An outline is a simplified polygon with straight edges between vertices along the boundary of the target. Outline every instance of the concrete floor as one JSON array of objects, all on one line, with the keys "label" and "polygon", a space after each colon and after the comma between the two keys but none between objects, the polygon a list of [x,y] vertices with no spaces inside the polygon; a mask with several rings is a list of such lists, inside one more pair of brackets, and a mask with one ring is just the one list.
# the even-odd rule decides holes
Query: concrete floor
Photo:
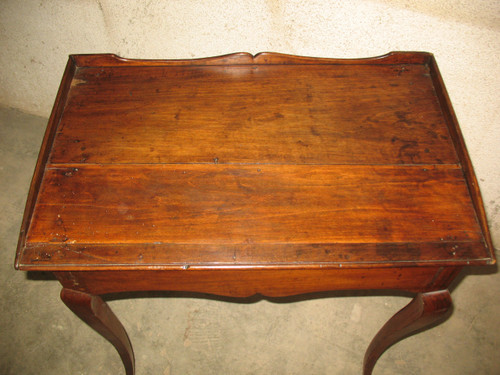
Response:
[{"label": "concrete floor", "polygon": [[[391,315],[410,301],[407,296],[369,295],[362,293],[331,293],[325,298],[304,299],[272,300],[246,300],[242,303],[177,294],[155,293],[137,295],[132,299],[113,299],[109,304],[123,323],[135,348],[137,374],[183,375],[208,374],[309,374],[360,374],[364,352],[372,337]],[[15,271],[13,265],[18,234],[28,188],[47,119],[24,114],[15,110],[0,107],[0,276],[0,374],[123,374],[122,365],[114,348],[72,314],[59,299],[60,285],[46,274],[35,274]],[[439,326],[404,340],[387,351],[378,362],[373,375],[402,374],[454,375],[459,374],[500,374],[500,276],[495,268],[484,271],[472,270],[458,281],[452,292],[455,307],[451,318]]]}]

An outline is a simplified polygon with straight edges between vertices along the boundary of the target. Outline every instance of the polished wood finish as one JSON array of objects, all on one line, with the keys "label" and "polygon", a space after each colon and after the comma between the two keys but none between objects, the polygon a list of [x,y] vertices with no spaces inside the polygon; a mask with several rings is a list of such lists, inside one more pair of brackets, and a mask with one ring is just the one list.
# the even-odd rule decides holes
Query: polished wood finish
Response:
[{"label": "polished wood finish", "polygon": [[343,166],[269,165],[191,165],[104,166],[86,165],[75,168],[48,168],[39,196],[25,252],[37,266],[65,266],[83,263],[85,268],[114,264],[119,253],[119,263],[144,268],[150,265],[210,263],[214,259],[220,264],[270,264],[276,262],[342,262],[347,254],[350,262],[372,263],[448,261],[458,263],[483,256],[482,233],[476,221],[462,173],[458,167],[382,166]]},{"label": "polished wood finish", "polygon": [[72,79],[72,87],[55,141],[51,164],[77,163],[118,164],[129,163],[310,164],[455,164],[457,160],[431,81],[428,77],[429,71],[425,65],[409,65],[403,68],[390,65],[334,65],[312,65],[305,68],[300,65],[237,65],[228,70],[219,66],[165,67],[141,67],[142,79],[137,79],[137,67],[118,67],[102,72],[102,68],[80,67]]},{"label": "polished wood finish", "polygon": [[477,213],[477,218],[484,234],[484,244],[491,254],[494,262],[495,254],[487,222],[482,198],[472,164],[466,148],[465,142],[456,117],[435,59],[433,57],[429,62],[430,72],[438,99],[444,116],[447,123],[448,129],[460,162],[461,167],[466,178],[465,179],[471,194],[471,198]]},{"label": "polished wood finish", "polygon": [[441,321],[445,318],[452,304],[451,297],[448,290],[442,290],[426,293],[420,293],[404,308],[396,314],[382,327],[373,340],[368,348],[364,358],[363,375],[370,375],[377,360],[384,351],[399,340],[414,333],[419,330]]},{"label": "polished wood finish", "polygon": [[213,268],[183,267],[177,270],[121,271],[112,270],[100,271],[59,271],[54,273],[65,288],[89,292],[96,295],[126,291],[146,291],[150,290],[169,291],[198,292],[233,297],[247,297],[257,294],[273,297],[288,296],[307,293],[338,290],[389,289],[417,292],[425,292],[447,287],[461,269],[456,267],[405,267],[399,268],[391,267],[364,269],[343,267],[334,269],[330,269],[318,266],[314,269],[309,268],[285,268],[281,266],[254,268],[217,269],[215,273]]},{"label": "polished wood finish", "polygon": [[125,291],[170,290],[245,297],[257,294],[275,297],[332,290],[391,289],[422,293],[383,328],[368,351],[364,373],[370,373],[377,358],[391,344],[441,314],[446,301],[444,292],[463,267],[496,263],[480,194],[458,124],[433,56],[427,53],[397,52],[370,59],[323,59],[267,53],[253,55],[242,53],[196,60],[131,60],[112,55],[75,55],[70,57],[45,136],[29,194],[16,257],[17,269],[53,271],[64,287],[61,297],[72,310],[117,347],[129,375],[133,373],[133,354],[126,333],[99,295]]},{"label": "polished wood finish", "polygon": [[133,352],[131,344],[125,329],[106,303],[99,297],[75,290],[63,288],[60,294],[62,301],[79,317],[91,327],[109,341],[117,350],[125,367],[126,375],[133,375],[135,371],[135,364]]}]

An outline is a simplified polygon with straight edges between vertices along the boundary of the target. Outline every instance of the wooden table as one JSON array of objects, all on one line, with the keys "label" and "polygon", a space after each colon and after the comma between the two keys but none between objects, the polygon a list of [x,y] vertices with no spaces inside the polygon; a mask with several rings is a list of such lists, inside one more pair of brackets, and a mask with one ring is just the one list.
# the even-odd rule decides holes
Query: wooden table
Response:
[{"label": "wooden table", "polygon": [[364,375],[370,374],[378,357],[393,343],[419,329],[442,320],[452,303],[447,288],[463,267],[496,263],[477,182],[452,108],[433,55],[419,52],[395,52],[377,58],[344,60],[311,58],[265,53],[254,56],[244,53],[197,60],[128,60],[110,54],[70,56],[49,123],[30,190],[20,236],[16,262],[17,269],[52,271],[63,286],[61,297],[65,304],[117,348],[129,375],[134,373],[133,351],[126,332],[100,295],[114,292],[155,290],[190,291],[237,297],[255,295],[284,296],[328,290],[387,289],[415,292],[415,298],[380,330],[365,354]]}]

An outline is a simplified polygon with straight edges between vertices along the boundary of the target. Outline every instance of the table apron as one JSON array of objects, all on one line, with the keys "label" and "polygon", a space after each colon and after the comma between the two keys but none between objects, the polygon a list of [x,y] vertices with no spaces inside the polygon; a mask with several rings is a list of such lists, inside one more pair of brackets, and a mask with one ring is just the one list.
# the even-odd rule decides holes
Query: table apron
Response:
[{"label": "table apron", "polygon": [[395,267],[364,269],[360,268],[270,269],[196,269],[176,270],[62,271],[53,272],[65,288],[76,290],[96,295],[119,292],[140,291],[171,291],[194,292],[236,297],[247,297],[257,294],[274,297],[286,296],[325,291],[344,290],[378,290],[391,289],[415,292],[423,292],[446,289],[463,267],[434,267]]}]

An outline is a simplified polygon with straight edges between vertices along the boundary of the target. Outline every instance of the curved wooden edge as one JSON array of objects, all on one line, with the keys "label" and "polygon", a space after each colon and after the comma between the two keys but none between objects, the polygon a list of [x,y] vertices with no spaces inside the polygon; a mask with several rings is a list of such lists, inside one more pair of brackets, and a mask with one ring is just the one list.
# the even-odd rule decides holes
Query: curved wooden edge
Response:
[{"label": "curved wooden edge", "polygon": [[123,362],[126,371],[126,375],[134,375],[135,371],[135,364],[133,350],[129,339],[125,329],[106,303],[98,296],[89,294],[71,289],[63,288],[60,295],[62,301],[81,319],[110,342],[117,350]]},{"label": "curved wooden edge", "polygon": [[416,52],[394,51],[386,54],[374,57],[349,59],[339,58],[322,58],[301,56],[271,52],[262,52],[255,55],[246,52],[242,52],[205,58],[185,59],[174,59],[170,60],[160,59],[135,59],[125,58],[112,54],[76,54],[70,56],[78,67],[100,67],[133,66],[209,66],[232,65],[311,65],[334,64],[352,65],[375,64],[426,64],[430,61],[432,54],[425,52]]},{"label": "curved wooden edge", "polygon": [[78,67],[102,67],[125,66],[178,66],[193,65],[197,66],[214,65],[231,65],[252,64],[253,56],[248,53],[240,52],[242,53],[236,53],[206,58],[188,59],[174,59],[170,60],[156,59],[138,59],[124,58],[114,54],[84,54],[70,55],[70,57],[75,62]]},{"label": "curved wooden edge", "polygon": [[305,65],[312,64],[340,64],[344,65],[383,64],[423,64],[427,63],[432,55],[427,52],[392,51],[386,54],[374,57],[360,58],[320,58],[267,52],[258,53],[254,58],[254,64],[280,64],[284,65],[291,64]]},{"label": "curved wooden edge", "polygon": [[67,63],[50,117],[47,126],[31,183],[26,204],[18,242],[15,264],[16,270],[21,268],[23,253],[26,241],[26,235],[28,231],[36,201],[37,195],[53,143],[59,122],[66,104],[66,100],[76,68],[75,62],[70,58]]},{"label": "curved wooden edge", "polygon": [[440,323],[445,320],[452,304],[451,296],[448,290],[442,290],[425,293],[420,293],[405,307],[393,316],[380,330],[374,338],[368,348],[365,354],[363,368],[363,375],[371,375],[376,362],[381,355],[391,346],[400,340],[430,326],[435,323]]},{"label": "curved wooden edge", "polygon": [[463,170],[476,213],[479,224],[483,233],[484,243],[488,250],[490,257],[487,264],[492,265],[496,263],[496,257],[485,213],[483,201],[476,176],[472,164],[456,115],[454,111],[447,91],[435,58],[432,56],[429,61],[429,66],[430,72],[438,99],[441,105],[442,111],[446,121],[451,138],[455,146],[461,166]]},{"label": "curved wooden edge", "polygon": [[428,268],[347,269],[327,270],[322,269],[310,270],[265,270],[261,269],[239,270],[198,270],[189,268],[182,270],[161,271],[155,270],[143,271],[58,271],[53,273],[65,288],[81,291],[95,295],[101,295],[111,293],[151,291],[168,291],[200,293],[231,297],[247,297],[258,294],[269,297],[284,297],[303,294],[340,290],[402,290],[415,293],[432,291],[438,289],[445,289],[460,272],[460,268],[429,267]]}]

